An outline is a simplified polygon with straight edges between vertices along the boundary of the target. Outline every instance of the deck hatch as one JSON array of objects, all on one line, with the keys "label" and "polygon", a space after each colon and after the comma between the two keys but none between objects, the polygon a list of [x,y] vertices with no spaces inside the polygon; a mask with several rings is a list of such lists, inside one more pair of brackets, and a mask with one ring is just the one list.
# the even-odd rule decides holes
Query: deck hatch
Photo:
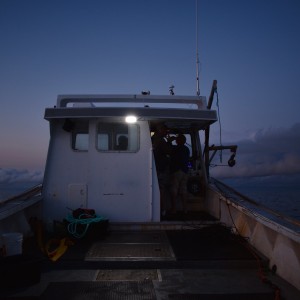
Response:
[{"label": "deck hatch", "polygon": [[112,234],[103,241],[94,242],[89,249],[85,257],[85,261],[94,261],[105,260],[109,261],[120,260],[144,260],[152,261],[163,260],[175,260],[172,248],[170,246],[167,238],[164,232],[146,233],[141,232],[121,233],[116,232]]}]

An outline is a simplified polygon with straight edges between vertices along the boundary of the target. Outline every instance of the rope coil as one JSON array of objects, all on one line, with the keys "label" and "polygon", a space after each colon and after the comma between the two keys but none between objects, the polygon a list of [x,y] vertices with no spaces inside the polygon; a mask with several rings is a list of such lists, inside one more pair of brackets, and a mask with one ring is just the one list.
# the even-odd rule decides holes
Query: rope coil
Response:
[{"label": "rope coil", "polygon": [[[107,220],[107,219],[101,216],[97,215],[92,216],[88,214],[82,213],[78,218],[74,218],[72,214],[67,215],[66,219],[69,223],[67,227],[68,228],[68,232],[74,237],[79,239],[85,236],[86,233],[90,225],[90,224],[99,222]],[[78,230],[78,225],[80,225],[85,226],[85,227],[81,233]]]}]

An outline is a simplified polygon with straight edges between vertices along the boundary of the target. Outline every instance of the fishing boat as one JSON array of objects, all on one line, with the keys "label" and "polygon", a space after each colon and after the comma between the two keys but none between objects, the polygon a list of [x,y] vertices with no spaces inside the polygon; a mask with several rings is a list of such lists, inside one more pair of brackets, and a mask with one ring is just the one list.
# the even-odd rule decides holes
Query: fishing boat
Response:
[{"label": "fishing boat", "polygon": [[[22,233],[24,241],[41,237],[32,227],[32,220],[39,220],[48,235],[59,237],[58,251],[49,253],[43,248],[40,253],[43,257],[42,280],[21,291],[16,283],[13,290],[8,290],[6,296],[33,295],[47,299],[64,290],[62,281],[66,281],[65,292],[75,288],[70,277],[80,276],[82,269],[94,272],[93,276],[81,278],[75,285],[85,284],[85,300],[88,292],[97,289],[101,299],[116,299],[111,296],[104,297],[103,291],[116,289],[102,278],[109,276],[103,270],[117,270],[146,268],[150,270],[160,270],[158,278],[145,281],[151,285],[151,292],[144,286],[145,280],[130,281],[126,287],[129,299],[136,287],[140,292],[140,299],[242,299],[280,299],[280,293],[286,299],[300,299],[300,223],[257,203],[210,176],[209,171],[212,159],[217,151],[228,151],[228,167],[234,167],[238,145],[210,145],[210,128],[218,119],[217,111],[212,109],[213,99],[218,84],[214,80],[208,100],[203,96],[176,96],[171,89],[170,95],[152,95],[148,92],[130,95],[59,95],[55,107],[46,108],[44,117],[50,124],[50,139],[43,184],[1,203],[0,208],[0,234],[16,232]],[[176,213],[171,214],[162,212],[159,181],[152,141],[152,136],[161,124],[167,127],[169,137],[184,134],[190,152],[187,188],[187,212],[178,200]],[[260,280],[270,294],[247,275],[254,270],[253,263],[259,268]],[[48,279],[49,271],[59,270],[73,274],[63,280],[56,278]],[[12,263],[12,257],[3,256],[1,262],[6,266],[1,272],[2,280]],[[45,284],[46,276],[49,282],[57,282],[52,290]],[[66,236],[74,241],[75,246],[64,244]],[[123,285],[126,279],[111,281]],[[89,247],[84,241],[89,233]],[[250,253],[251,267],[245,253]],[[64,294],[64,298],[73,299],[71,295]],[[121,142],[122,138],[127,140],[124,146]],[[80,255],[72,254],[76,248]],[[41,247],[41,239],[37,244]]]}]

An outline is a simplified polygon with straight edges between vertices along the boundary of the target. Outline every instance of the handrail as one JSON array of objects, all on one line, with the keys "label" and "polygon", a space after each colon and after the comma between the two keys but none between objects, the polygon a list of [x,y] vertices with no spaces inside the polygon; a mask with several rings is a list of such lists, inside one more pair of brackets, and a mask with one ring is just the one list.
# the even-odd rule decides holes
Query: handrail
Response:
[{"label": "handrail", "polygon": [[31,206],[34,205],[42,200],[42,196],[41,194],[42,188],[42,184],[40,184],[22,193],[12,197],[0,203],[0,220],[3,220],[15,214],[25,210],[26,208]]},{"label": "handrail", "polygon": [[156,96],[148,95],[115,95],[59,95],[57,99],[57,107],[62,108],[67,107],[68,103],[125,103],[159,103],[188,104],[192,104],[197,105],[198,109],[206,109],[206,98],[203,96],[160,96],[154,95]]},{"label": "handrail", "polygon": [[42,191],[42,183],[39,184],[19,194],[13,196],[0,202],[0,205],[5,204],[12,201],[25,198],[26,199],[27,199],[36,195]]},{"label": "handrail", "polygon": [[[233,188],[222,182],[214,178],[213,179],[214,183],[217,188],[223,193],[226,193],[222,188],[221,186],[234,194],[239,197],[258,208],[259,208],[270,214],[295,226],[300,227],[300,221],[296,219],[286,215],[282,213],[257,202],[249,197],[243,194],[242,194]],[[231,198],[230,196],[226,195],[227,198]]]}]

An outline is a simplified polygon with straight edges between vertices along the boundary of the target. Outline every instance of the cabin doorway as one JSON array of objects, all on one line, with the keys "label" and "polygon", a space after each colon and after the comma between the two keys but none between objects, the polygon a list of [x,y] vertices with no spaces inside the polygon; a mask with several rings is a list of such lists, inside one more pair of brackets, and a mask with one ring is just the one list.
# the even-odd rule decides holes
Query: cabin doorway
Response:
[{"label": "cabin doorway", "polygon": [[[167,129],[167,130],[162,138],[167,143],[168,143],[171,149],[176,147],[176,137],[183,134],[185,138],[185,145],[188,149],[189,154],[187,174],[185,205],[182,199],[182,197],[179,192],[175,202],[175,211],[173,210],[174,206],[174,199],[172,199],[172,176],[171,172],[172,166],[168,165],[168,171],[167,182],[162,186],[159,184],[161,201],[160,212],[162,221],[187,220],[193,220],[202,219],[204,214],[205,190],[206,189],[204,168],[202,159],[201,150],[199,131],[195,131],[188,128],[167,127],[167,125],[163,124]],[[153,144],[153,150],[155,155],[155,135],[157,131],[162,124],[152,124],[151,129],[151,137]],[[159,183],[160,176],[158,168],[157,156],[154,155],[154,159],[156,164],[156,174]],[[171,153],[167,155],[170,164],[171,162]]]}]

